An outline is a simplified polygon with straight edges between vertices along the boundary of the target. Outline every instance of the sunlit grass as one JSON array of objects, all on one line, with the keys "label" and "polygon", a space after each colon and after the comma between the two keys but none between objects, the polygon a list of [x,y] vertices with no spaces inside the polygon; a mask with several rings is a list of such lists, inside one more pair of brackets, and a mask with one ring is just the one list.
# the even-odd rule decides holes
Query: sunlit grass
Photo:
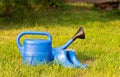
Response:
[{"label": "sunlit grass", "polygon": [[[0,77],[52,77],[119,77],[120,75],[120,16],[118,13],[110,11],[111,12],[99,11],[93,10],[91,6],[89,9],[82,8],[84,4],[81,4],[82,7],[78,7],[78,3],[76,7],[73,6],[67,7],[69,9],[61,9],[64,11],[60,11],[60,9],[54,10],[56,9],[52,9],[41,11],[37,14],[37,19],[35,19],[34,14],[30,20],[29,17],[22,21],[24,22],[22,23],[15,23],[11,21],[10,24],[4,24],[0,23],[0,73]],[[16,44],[16,38],[19,33],[23,31],[45,31],[49,32],[52,36],[53,39],[52,44],[53,47],[57,47],[64,44],[66,42],[71,38],[80,26],[81,25],[83,26],[85,30],[86,38],[85,40],[78,39],[71,45],[70,45],[69,49],[73,49],[77,51],[76,52],[78,59],[83,63],[87,63],[89,68],[85,69],[79,69],[81,68],[76,69],[72,69],[61,67],[58,65],[55,66],[51,64],[49,65],[42,65],[44,66],[39,65],[35,66],[31,66],[23,65],[22,62],[22,58]],[[41,36],[36,36],[37,38],[41,38]],[[25,37],[21,38],[23,39],[27,37]],[[86,8],[86,3],[85,6]],[[27,38],[29,37],[28,35]]]}]

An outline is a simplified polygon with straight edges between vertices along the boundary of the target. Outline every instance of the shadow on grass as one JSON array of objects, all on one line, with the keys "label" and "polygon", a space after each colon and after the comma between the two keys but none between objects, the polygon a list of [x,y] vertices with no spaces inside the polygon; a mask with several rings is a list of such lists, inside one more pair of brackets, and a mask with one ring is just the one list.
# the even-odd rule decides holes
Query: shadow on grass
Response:
[{"label": "shadow on grass", "polygon": [[96,57],[91,56],[86,54],[87,53],[81,52],[79,52],[77,56],[81,62],[90,63],[92,62],[93,63],[96,58]]},{"label": "shadow on grass", "polygon": [[105,23],[103,22],[106,22],[116,20],[120,20],[120,14],[116,11],[101,11],[93,9],[94,8],[90,6],[86,6],[77,4],[78,5],[67,5],[62,8],[40,8],[33,10],[28,10],[24,12],[24,14],[15,15],[12,17],[5,17],[7,18],[1,17],[0,20],[0,29],[18,29],[25,26],[28,27],[33,27],[37,25],[38,27],[39,25],[46,26],[53,26],[57,25],[66,26],[74,25],[78,26],[81,25],[85,25],[87,21],[88,22],[93,22],[97,21]]}]

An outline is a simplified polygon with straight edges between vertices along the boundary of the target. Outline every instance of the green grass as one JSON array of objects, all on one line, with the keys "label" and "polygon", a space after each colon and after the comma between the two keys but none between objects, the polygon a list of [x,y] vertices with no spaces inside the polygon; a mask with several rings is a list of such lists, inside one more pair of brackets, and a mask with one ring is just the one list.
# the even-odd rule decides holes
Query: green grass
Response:
[{"label": "green grass", "polygon": [[[120,14],[114,11],[100,11],[93,9],[91,4],[86,4],[82,3],[84,4],[71,4],[71,6],[66,6],[65,8],[53,9],[46,9],[48,10],[42,9],[36,9],[37,12],[28,12],[25,17],[21,20],[14,18],[10,18],[6,19],[0,18],[1,23],[0,24],[0,77],[119,77],[120,75]],[[29,30],[30,31],[45,31],[49,32],[52,36],[53,37],[52,46],[55,47],[62,45],[71,38],[80,26],[81,25],[83,26],[85,30],[86,38],[85,40],[78,39],[68,48],[76,50],[76,53],[78,58],[82,63],[86,63],[88,64],[88,68],[87,69],[83,69],[77,68],[79,69],[73,69],[61,67],[58,65],[55,66],[51,64],[49,65],[42,65],[44,66],[39,65],[35,66],[31,66],[23,65],[22,62],[22,58],[20,54],[16,45],[16,38],[19,33],[23,31]],[[26,37],[22,37],[22,39],[24,38],[31,37],[33,36],[28,36]],[[41,36],[37,36],[37,38],[41,38]]]}]

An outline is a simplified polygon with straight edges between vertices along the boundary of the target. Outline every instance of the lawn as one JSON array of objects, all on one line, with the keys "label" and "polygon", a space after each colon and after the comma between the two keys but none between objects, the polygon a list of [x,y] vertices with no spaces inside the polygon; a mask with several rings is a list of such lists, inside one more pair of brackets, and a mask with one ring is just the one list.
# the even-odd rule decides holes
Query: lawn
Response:
[{"label": "lawn", "polygon": [[[55,8],[45,9],[36,9],[35,12],[27,12],[27,13],[24,17],[19,19],[15,18],[8,18],[6,19],[0,18],[0,77],[120,77],[120,13],[119,13],[115,11],[101,11],[94,9],[92,5],[90,4],[81,3],[81,4],[77,3],[74,4],[70,4],[70,5],[63,8],[53,9]],[[52,44],[53,47],[57,47],[62,45],[70,39],[81,25],[84,28],[86,37],[84,40],[78,39],[71,45],[70,45],[69,49],[74,49],[80,62],[88,64],[88,68],[84,69],[79,68],[77,69],[65,68],[58,65],[55,66],[51,64],[49,65],[45,64],[45,65],[30,66],[22,64],[22,58],[20,53],[18,50],[16,43],[16,38],[19,33],[23,31],[45,31],[49,32],[52,36],[53,39]],[[21,44],[24,38],[33,37],[33,36],[23,36],[21,40]],[[40,36],[35,36],[37,38],[43,38]]]}]

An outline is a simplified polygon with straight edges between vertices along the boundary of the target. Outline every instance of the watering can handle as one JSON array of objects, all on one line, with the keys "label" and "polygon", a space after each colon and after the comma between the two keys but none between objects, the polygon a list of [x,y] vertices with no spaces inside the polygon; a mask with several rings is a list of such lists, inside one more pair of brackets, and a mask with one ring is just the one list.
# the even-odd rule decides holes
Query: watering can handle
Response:
[{"label": "watering can handle", "polygon": [[35,35],[44,35],[48,36],[48,40],[51,41],[52,41],[52,39],[51,35],[47,32],[33,32],[27,31],[20,33],[17,37],[16,42],[17,40],[17,44],[20,50],[22,47],[21,43],[20,45],[20,40],[21,36],[28,34]]}]

